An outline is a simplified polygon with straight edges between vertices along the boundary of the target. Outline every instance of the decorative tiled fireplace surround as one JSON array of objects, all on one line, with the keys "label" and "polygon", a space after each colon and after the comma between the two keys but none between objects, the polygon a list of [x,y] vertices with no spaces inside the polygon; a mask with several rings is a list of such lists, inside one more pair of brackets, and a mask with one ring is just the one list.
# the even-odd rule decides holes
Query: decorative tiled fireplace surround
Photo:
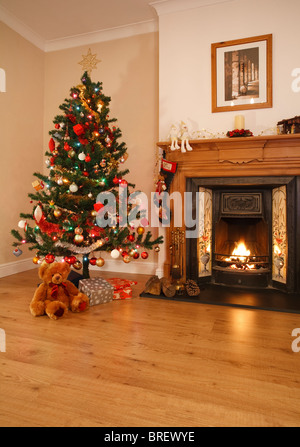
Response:
[{"label": "decorative tiled fireplace surround", "polygon": [[[171,185],[170,194],[178,190],[184,197],[184,191],[192,191],[194,218],[197,209],[198,229],[198,239],[184,239],[182,263],[183,280],[194,279],[199,282],[264,288],[271,287],[293,293],[300,293],[300,134],[241,138],[206,139],[190,141],[193,151],[185,153],[178,151],[170,151],[170,142],[161,142],[157,145],[164,150],[165,158],[178,163],[176,174]],[[166,261],[164,267],[164,276],[170,276],[171,264],[169,248],[174,227],[174,204],[171,199],[171,224],[166,233]],[[232,258],[232,243],[241,238],[251,253],[248,257]],[[179,229],[185,232],[184,226]],[[185,221],[182,215],[183,226]]]}]

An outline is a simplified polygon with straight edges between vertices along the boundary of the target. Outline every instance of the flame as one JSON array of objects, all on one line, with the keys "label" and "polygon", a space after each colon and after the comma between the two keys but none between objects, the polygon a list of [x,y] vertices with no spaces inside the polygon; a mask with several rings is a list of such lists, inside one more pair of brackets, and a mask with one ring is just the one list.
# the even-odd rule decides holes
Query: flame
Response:
[{"label": "flame", "polygon": [[240,242],[237,247],[233,250],[232,255],[232,256],[236,256],[240,258],[240,259],[244,259],[245,257],[250,255],[250,250],[247,250],[246,246],[245,246],[244,242]]}]

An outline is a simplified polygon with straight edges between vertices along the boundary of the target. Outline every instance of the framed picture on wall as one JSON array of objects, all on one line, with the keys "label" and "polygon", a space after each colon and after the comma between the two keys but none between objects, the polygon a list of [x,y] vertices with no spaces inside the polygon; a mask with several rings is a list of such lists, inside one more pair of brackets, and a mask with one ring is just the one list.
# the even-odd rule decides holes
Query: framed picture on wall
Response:
[{"label": "framed picture on wall", "polygon": [[212,112],[218,112],[272,107],[272,34],[268,34],[259,36],[211,44],[211,59],[212,99]]}]

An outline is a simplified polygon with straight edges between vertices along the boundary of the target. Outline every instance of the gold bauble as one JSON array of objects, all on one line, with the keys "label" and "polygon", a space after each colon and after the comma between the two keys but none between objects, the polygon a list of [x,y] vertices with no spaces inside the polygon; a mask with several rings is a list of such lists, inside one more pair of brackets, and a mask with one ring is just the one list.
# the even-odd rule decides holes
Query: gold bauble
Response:
[{"label": "gold bauble", "polygon": [[105,260],[101,257],[99,257],[96,262],[96,264],[98,267],[102,267],[105,263]]},{"label": "gold bauble", "polygon": [[80,227],[76,227],[75,230],[75,234],[78,235],[79,235],[83,233],[83,229]]},{"label": "gold bauble", "polygon": [[32,261],[33,261],[34,264],[38,264],[40,259],[39,256],[35,256]]},{"label": "gold bauble", "polygon": [[83,242],[84,238],[84,236],[80,234],[76,234],[74,238],[74,242],[78,244],[81,244],[79,243]]},{"label": "gold bauble", "polygon": [[62,213],[60,209],[55,209],[54,212],[54,216],[56,217],[60,217]]},{"label": "gold bauble", "polygon": [[139,226],[137,229],[138,236],[139,235],[140,235],[144,234],[145,230],[144,227]]},{"label": "gold bauble", "polygon": [[134,250],[136,249],[130,249],[128,253],[129,256],[133,257],[136,251]]},{"label": "gold bauble", "polygon": [[73,266],[76,270],[80,270],[82,268],[82,264],[81,262],[77,260],[73,265]]},{"label": "gold bauble", "polygon": [[159,251],[160,253],[160,247],[159,246],[155,246],[154,249],[154,251],[158,253]]},{"label": "gold bauble", "polygon": [[93,210],[91,212],[91,216],[95,217],[96,215],[97,217],[97,211]]},{"label": "gold bauble", "polygon": [[131,261],[131,257],[129,255],[125,255],[123,258],[123,260],[125,263],[129,263]]}]

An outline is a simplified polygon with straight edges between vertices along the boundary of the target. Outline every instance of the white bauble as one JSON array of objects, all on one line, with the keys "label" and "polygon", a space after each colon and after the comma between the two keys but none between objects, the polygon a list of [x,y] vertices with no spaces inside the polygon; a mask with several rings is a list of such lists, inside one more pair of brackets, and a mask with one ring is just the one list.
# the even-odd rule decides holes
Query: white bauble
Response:
[{"label": "white bauble", "polygon": [[113,259],[117,259],[118,258],[120,254],[118,250],[117,249],[113,249],[111,252],[111,256]]},{"label": "white bauble", "polygon": [[77,192],[78,190],[78,186],[74,183],[72,183],[69,188],[71,192]]},{"label": "white bauble", "polygon": [[79,160],[84,161],[86,156],[84,152],[81,152],[78,156]]},{"label": "white bauble", "polygon": [[20,220],[18,223],[18,227],[22,229],[24,229],[26,222],[26,220]]}]

